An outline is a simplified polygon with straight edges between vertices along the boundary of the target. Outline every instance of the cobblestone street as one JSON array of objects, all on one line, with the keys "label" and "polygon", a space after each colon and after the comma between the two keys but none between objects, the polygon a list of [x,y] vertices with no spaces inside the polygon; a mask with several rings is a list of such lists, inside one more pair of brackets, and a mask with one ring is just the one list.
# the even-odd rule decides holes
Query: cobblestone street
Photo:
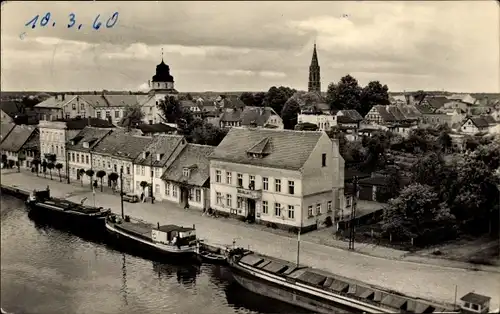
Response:
[{"label": "cobblestone street", "polygon": [[[386,258],[371,256],[334,247],[318,244],[317,235],[302,236],[300,263],[330,271],[340,275],[398,291],[414,296],[449,302],[454,302],[455,286],[458,286],[458,298],[470,291],[492,296],[492,308],[498,307],[500,290],[500,274],[487,267],[479,271],[410,262],[396,259],[396,250],[377,248],[379,255],[387,254]],[[240,222],[222,218],[216,219],[204,216],[197,210],[183,210],[174,204],[168,203],[147,204],[141,203],[131,204],[124,202],[125,214],[154,223],[173,223],[187,226],[195,224],[199,236],[208,241],[221,244],[230,244],[235,238],[237,245],[251,248],[261,253],[292,261],[296,261],[297,241],[289,235],[276,232],[271,233],[258,227],[251,227]],[[79,201],[84,197],[88,198],[88,204],[92,204],[93,196],[89,186],[80,186],[79,182],[70,185],[59,182],[59,178],[52,180],[26,173],[6,173],[2,171],[2,185],[16,186],[25,189],[44,189],[49,185],[54,196],[65,197],[74,201]],[[95,204],[110,209],[116,213],[120,213],[120,205],[119,196],[102,193],[96,188]],[[369,246],[360,245],[360,251],[367,250],[374,249]]]}]

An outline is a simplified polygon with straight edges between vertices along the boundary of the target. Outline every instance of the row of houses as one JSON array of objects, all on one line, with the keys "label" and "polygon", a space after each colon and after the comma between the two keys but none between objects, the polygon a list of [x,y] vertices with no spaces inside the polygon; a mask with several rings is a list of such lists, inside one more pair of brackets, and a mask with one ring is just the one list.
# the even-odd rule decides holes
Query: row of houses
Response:
[{"label": "row of houses", "polygon": [[[96,180],[99,185],[117,190],[123,188],[124,192],[153,197],[158,201],[174,202],[185,207],[204,209],[210,208],[228,216],[245,217],[263,223],[288,228],[292,227],[301,228],[305,231],[315,229],[322,225],[328,217],[333,218],[334,212],[341,214],[351,202],[349,194],[344,190],[344,161],[339,153],[338,141],[330,139],[325,132],[296,131],[253,127],[233,127],[217,147],[187,143],[183,136],[173,134],[145,135],[135,129],[118,128],[105,124],[105,120],[91,120],[81,129],[67,121],[41,121],[38,129],[31,126],[13,126],[12,130],[2,123],[2,155],[7,155],[8,159],[22,160],[21,169],[36,169],[34,159],[53,160],[60,164],[61,176],[90,187]],[[33,147],[34,156],[30,158],[18,158]],[[93,170],[90,178],[86,170]]]}]

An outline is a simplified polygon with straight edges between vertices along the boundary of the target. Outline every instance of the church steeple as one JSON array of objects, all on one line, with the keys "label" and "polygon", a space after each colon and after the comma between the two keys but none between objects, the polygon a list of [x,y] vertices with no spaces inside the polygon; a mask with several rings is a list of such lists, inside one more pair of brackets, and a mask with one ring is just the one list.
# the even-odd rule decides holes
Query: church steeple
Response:
[{"label": "church steeple", "polygon": [[309,74],[308,91],[311,92],[316,92],[320,93],[321,91],[320,69],[320,68],[317,55],[316,43],[314,43],[313,53],[311,63],[309,69]]}]

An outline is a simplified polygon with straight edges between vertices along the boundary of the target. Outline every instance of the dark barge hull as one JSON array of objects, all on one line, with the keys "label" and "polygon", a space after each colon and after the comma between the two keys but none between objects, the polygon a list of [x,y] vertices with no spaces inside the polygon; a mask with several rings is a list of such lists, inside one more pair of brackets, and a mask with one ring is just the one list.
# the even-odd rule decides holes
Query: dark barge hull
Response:
[{"label": "dark barge hull", "polygon": [[302,292],[286,288],[280,285],[257,278],[250,275],[236,267],[230,262],[229,263],[233,277],[238,284],[251,292],[283,302],[318,313],[324,314],[339,313],[349,313],[354,311],[361,312],[354,308],[345,306],[312,296]]},{"label": "dark barge hull", "polygon": [[119,232],[116,232],[115,223],[108,221],[104,224],[107,231],[106,241],[112,248],[129,254],[148,259],[153,261],[169,263],[175,263],[187,261],[199,263],[199,259],[197,257],[196,252],[175,253],[162,250],[152,245],[149,245],[139,241],[130,236],[125,235]]},{"label": "dark barge hull", "polygon": [[35,202],[33,203],[27,202],[27,206],[29,209],[29,218],[38,223],[44,225],[48,225],[60,229],[70,231],[78,235],[87,236],[98,239],[103,237],[106,233],[105,223],[108,212],[96,213],[96,215],[78,214],[72,211],[54,210],[46,207]]}]

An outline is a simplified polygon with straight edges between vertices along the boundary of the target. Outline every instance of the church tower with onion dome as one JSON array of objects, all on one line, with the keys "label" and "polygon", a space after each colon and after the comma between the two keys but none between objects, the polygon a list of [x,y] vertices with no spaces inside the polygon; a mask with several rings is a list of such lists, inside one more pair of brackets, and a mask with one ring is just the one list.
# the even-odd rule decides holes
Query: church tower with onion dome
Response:
[{"label": "church tower with onion dome", "polygon": [[162,58],[161,63],[156,66],[156,72],[152,79],[148,84],[151,92],[155,94],[166,95],[178,94],[174,87],[174,79],[170,72],[170,67],[164,62],[163,55],[163,48],[162,50]]}]

